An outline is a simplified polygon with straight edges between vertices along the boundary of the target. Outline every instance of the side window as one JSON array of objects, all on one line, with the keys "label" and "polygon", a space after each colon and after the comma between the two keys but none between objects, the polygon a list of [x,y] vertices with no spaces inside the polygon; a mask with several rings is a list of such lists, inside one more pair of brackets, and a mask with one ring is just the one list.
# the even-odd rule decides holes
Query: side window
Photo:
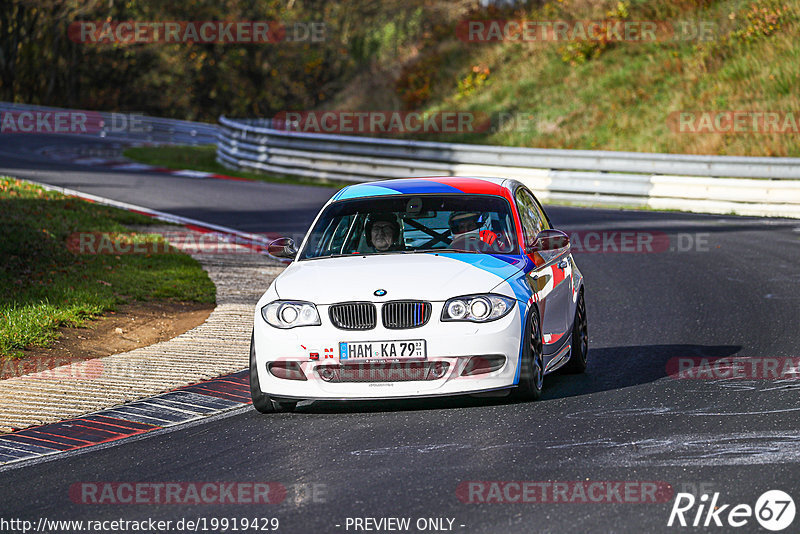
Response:
[{"label": "side window", "polygon": [[542,229],[551,229],[552,227],[550,223],[549,219],[545,213],[543,208],[540,202],[534,196],[535,206],[537,211],[542,222]]},{"label": "side window", "polygon": [[536,202],[530,193],[525,188],[519,188],[515,194],[516,202],[524,232],[525,246],[531,245],[540,231],[546,227],[546,223],[544,218],[537,206]]},{"label": "side window", "polygon": [[341,253],[348,230],[353,219],[353,216],[338,217],[333,219],[321,238],[316,250],[317,254],[322,254]]}]

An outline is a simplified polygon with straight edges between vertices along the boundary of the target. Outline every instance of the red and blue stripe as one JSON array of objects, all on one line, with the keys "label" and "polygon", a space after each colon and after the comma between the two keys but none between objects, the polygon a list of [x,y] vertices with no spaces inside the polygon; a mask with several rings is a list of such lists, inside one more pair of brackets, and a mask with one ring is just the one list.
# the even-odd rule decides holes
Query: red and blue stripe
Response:
[{"label": "red and blue stripe", "polygon": [[341,190],[333,197],[333,201],[357,198],[379,196],[413,194],[476,194],[497,195],[507,197],[507,190],[500,184],[500,180],[462,177],[427,177],[419,178],[398,179],[374,182],[349,186]]}]

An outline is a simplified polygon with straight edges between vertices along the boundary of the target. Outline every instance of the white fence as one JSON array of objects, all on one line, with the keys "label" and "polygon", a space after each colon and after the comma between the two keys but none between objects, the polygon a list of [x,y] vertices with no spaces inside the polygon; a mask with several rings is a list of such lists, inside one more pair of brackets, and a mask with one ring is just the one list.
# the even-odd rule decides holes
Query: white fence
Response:
[{"label": "white fence", "polygon": [[217,143],[217,161],[229,167],[291,176],[359,182],[399,177],[445,175],[492,176],[515,178],[531,187],[542,200],[616,206],[632,206],[716,213],[800,217],[800,158],[705,156],[598,151],[540,149],[429,142],[293,132],[273,127],[272,121],[261,119],[234,120],[222,116]]}]

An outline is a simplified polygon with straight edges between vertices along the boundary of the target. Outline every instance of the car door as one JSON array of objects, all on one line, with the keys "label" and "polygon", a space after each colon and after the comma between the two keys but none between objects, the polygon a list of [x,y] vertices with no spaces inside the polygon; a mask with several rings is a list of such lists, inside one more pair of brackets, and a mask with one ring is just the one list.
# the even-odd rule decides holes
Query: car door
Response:
[{"label": "car door", "polygon": [[567,338],[566,333],[569,323],[569,313],[571,308],[572,282],[572,266],[568,247],[556,251],[534,252],[530,250],[539,232],[550,227],[549,220],[531,192],[523,186],[515,190],[515,199],[522,226],[525,252],[536,267],[527,274],[527,282],[540,300],[540,310],[542,314],[542,330],[546,358],[562,346]]}]

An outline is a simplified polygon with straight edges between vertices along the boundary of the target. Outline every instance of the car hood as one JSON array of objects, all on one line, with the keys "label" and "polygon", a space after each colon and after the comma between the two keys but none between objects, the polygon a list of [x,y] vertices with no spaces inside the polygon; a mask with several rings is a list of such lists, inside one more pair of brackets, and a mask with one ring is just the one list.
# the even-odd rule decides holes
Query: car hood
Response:
[{"label": "car hood", "polygon": [[[275,288],[280,299],[311,301],[317,304],[329,304],[354,300],[367,301],[414,299],[433,301],[443,301],[456,296],[491,291],[504,280],[520,271],[521,261],[511,256],[498,256],[464,253],[412,253],[313,259],[293,263],[276,279]],[[385,297],[377,297],[374,293],[380,289],[387,291]]]}]

